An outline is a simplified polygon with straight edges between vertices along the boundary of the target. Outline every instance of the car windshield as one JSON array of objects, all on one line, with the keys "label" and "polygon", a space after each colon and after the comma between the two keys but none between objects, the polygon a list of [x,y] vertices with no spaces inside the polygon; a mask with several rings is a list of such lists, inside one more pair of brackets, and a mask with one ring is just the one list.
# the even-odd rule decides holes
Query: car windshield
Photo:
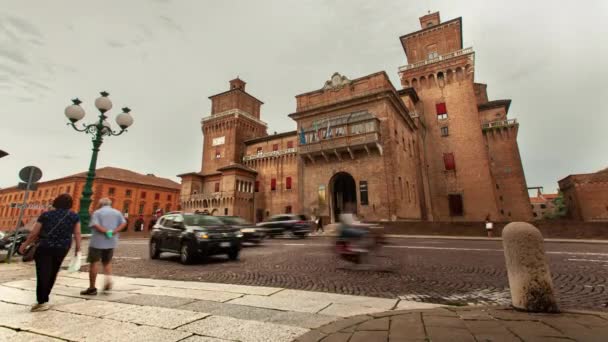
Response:
[{"label": "car windshield", "polygon": [[250,224],[250,222],[240,217],[222,217],[222,222],[223,220],[226,224],[237,225],[243,225]]},{"label": "car windshield", "polygon": [[207,215],[185,215],[184,217],[184,221],[185,225],[192,226],[208,226],[223,225],[222,221],[216,217]]}]

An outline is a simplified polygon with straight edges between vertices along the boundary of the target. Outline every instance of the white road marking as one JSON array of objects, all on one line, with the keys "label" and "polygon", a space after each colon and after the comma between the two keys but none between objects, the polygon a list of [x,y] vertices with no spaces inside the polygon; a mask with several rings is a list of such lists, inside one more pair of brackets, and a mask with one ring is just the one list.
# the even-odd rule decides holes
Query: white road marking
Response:
[{"label": "white road marking", "polygon": [[293,243],[286,243],[282,245],[289,246],[302,246],[315,245],[317,244],[309,244]]},{"label": "white road marking", "polygon": [[608,263],[608,260],[604,260],[590,259],[566,259],[569,261],[573,261],[590,262],[597,262]]}]

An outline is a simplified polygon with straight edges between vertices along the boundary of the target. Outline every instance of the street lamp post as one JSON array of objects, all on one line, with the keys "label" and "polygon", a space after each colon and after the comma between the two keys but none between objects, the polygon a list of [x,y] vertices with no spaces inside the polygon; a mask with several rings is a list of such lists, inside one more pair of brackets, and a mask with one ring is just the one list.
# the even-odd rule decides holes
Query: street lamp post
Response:
[{"label": "street lamp post", "polygon": [[92,154],[85,184],[80,201],[80,208],[79,213],[81,224],[81,230],[83,234],[90,234],[89,222],[90,218],[89,208],[92,200],[91,197],[93,193],[92,186],[94,180],[98,153],[104,136],[117,136],[127,131],[127,128],[133,124],[133,120],[128,107],[122,108],[123,112],[116,117],[116,122],[122,130],[114,131],[107,120],[106,112],[112,108],[112,103],[108,97],[109,93],[105,92],[100,92],[101,96],[95,100],[95,105],[100,113],[96,122],[92,124],[83,124],[81,129],[77,127],[75,123],[85,117],[85,111],[80,105],[82,102],[77,98],[72,100],[73,104],[65,108],[65,115],[70,121],[69,125],[77,131],[93,135],[92,141],[93,143]]}]

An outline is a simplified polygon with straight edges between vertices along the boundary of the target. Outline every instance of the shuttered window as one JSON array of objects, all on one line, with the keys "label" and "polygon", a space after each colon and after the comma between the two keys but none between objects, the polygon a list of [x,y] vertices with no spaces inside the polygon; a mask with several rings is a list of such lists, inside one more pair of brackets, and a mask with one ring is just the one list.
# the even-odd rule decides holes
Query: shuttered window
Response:
[{"label": "shuttered window", "polygon": [[271,191],[275,191],[276,189],[276,180],[277,179],[273,178],[271,180]]},{"label": "shuttered window", "polygon": [[293,141],[288,141],[287,144],[287,148],[293,148]]},{"label": "shuttered window", "polygon": [[444,158],[444,162],[445,170],[455,170],[455,161],[454,154],[452,153],[444,153],[443,158]]},{"label": "shuttered window", "polygon": [[219,192],[220,190],[220,183],[218,182],[216,183],[215,184],[215,192]]},{"label": "shuttered window", "polygon": [[292,189],[292,179],[291,177],[287,177],[286,180],[286,189]]},{"label": "shuttered window", "polygon": [[277,144],[273,144],[273,151],[278,151],[279,147],[279,145]]},{"label": "shuttered window", "polygon": [[259,183],[259,181],[255,181],[255,186],[254,190],[255,192],[259,192],[260,181]]},{"label": "shuttered window", "polygon": [[447,107],[444,101],[443,103],[437,103],[436,106],[436,113],[439,120],[446,119],[447,119],[448,116],[447,111]]}]

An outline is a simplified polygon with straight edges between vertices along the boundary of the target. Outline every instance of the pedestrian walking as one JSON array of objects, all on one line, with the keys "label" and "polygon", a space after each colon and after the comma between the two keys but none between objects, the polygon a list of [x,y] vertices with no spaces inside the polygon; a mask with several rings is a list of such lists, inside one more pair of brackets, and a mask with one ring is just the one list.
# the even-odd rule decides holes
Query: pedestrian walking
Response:
[{"label": "pedestrian walking", "polygon": [[322,234],[323,232],[324,234],[324,230],[322,216],[318,216],[317,218],[316,225],[317,227],[316,230],[318,234],[320,230]]},{"label": "pedestrian walking", "polygon": [[32,306],[31,311],[35,312],[40,311],[45,311],[49,309],[49,296],[55,282],[57,274],[64,259],[68,253],[71,246],[71,240],[74,239],[75,245],[75,256],[80,250],[81,242],[80,223],[79,216],[71,210],[73,203],[72,197],[68,194],[60,194],[52,203],[53,209],[45,212],[40,215],[31,232],[25,242],[19,248],[20,253],[24,254],[27,247],[38,241],[34,256],[37,282],[36,289],[37,304]]},{"label": "pedestrian walking", "polygon": [[90,224],[92,229],[92,233],[90,241],[87,261],[90,263],[89,270],[89,280],[90,284],[88,289],[81,291],[81,295],[97,295],[96,280],[98,269],[98,263],[101,261],[104,273],[104,283],[103,291],[111,290],[112,286],[111,273],[112,273],[111,262],[113,256],[113,252],[117,245],[118,241],[118,233],[126,227],[126,221],[121,212],[111,207],[112,201],[108,198],[102,198],[99,202],[99,209],[94,212]]},{"label": "pedestrian walking", "polygon": [[140,215],[136,221],[134,225],[134,231],[139,232],[144,230],[145,223],[143,215]]},{"label": "pedestrian walking", "polygon": [[489,214],[486,216],[485,223],[485,228],[487,232],[487,236],[490,238],[493,237],[493,224],[490,219],[490,215]]}]

